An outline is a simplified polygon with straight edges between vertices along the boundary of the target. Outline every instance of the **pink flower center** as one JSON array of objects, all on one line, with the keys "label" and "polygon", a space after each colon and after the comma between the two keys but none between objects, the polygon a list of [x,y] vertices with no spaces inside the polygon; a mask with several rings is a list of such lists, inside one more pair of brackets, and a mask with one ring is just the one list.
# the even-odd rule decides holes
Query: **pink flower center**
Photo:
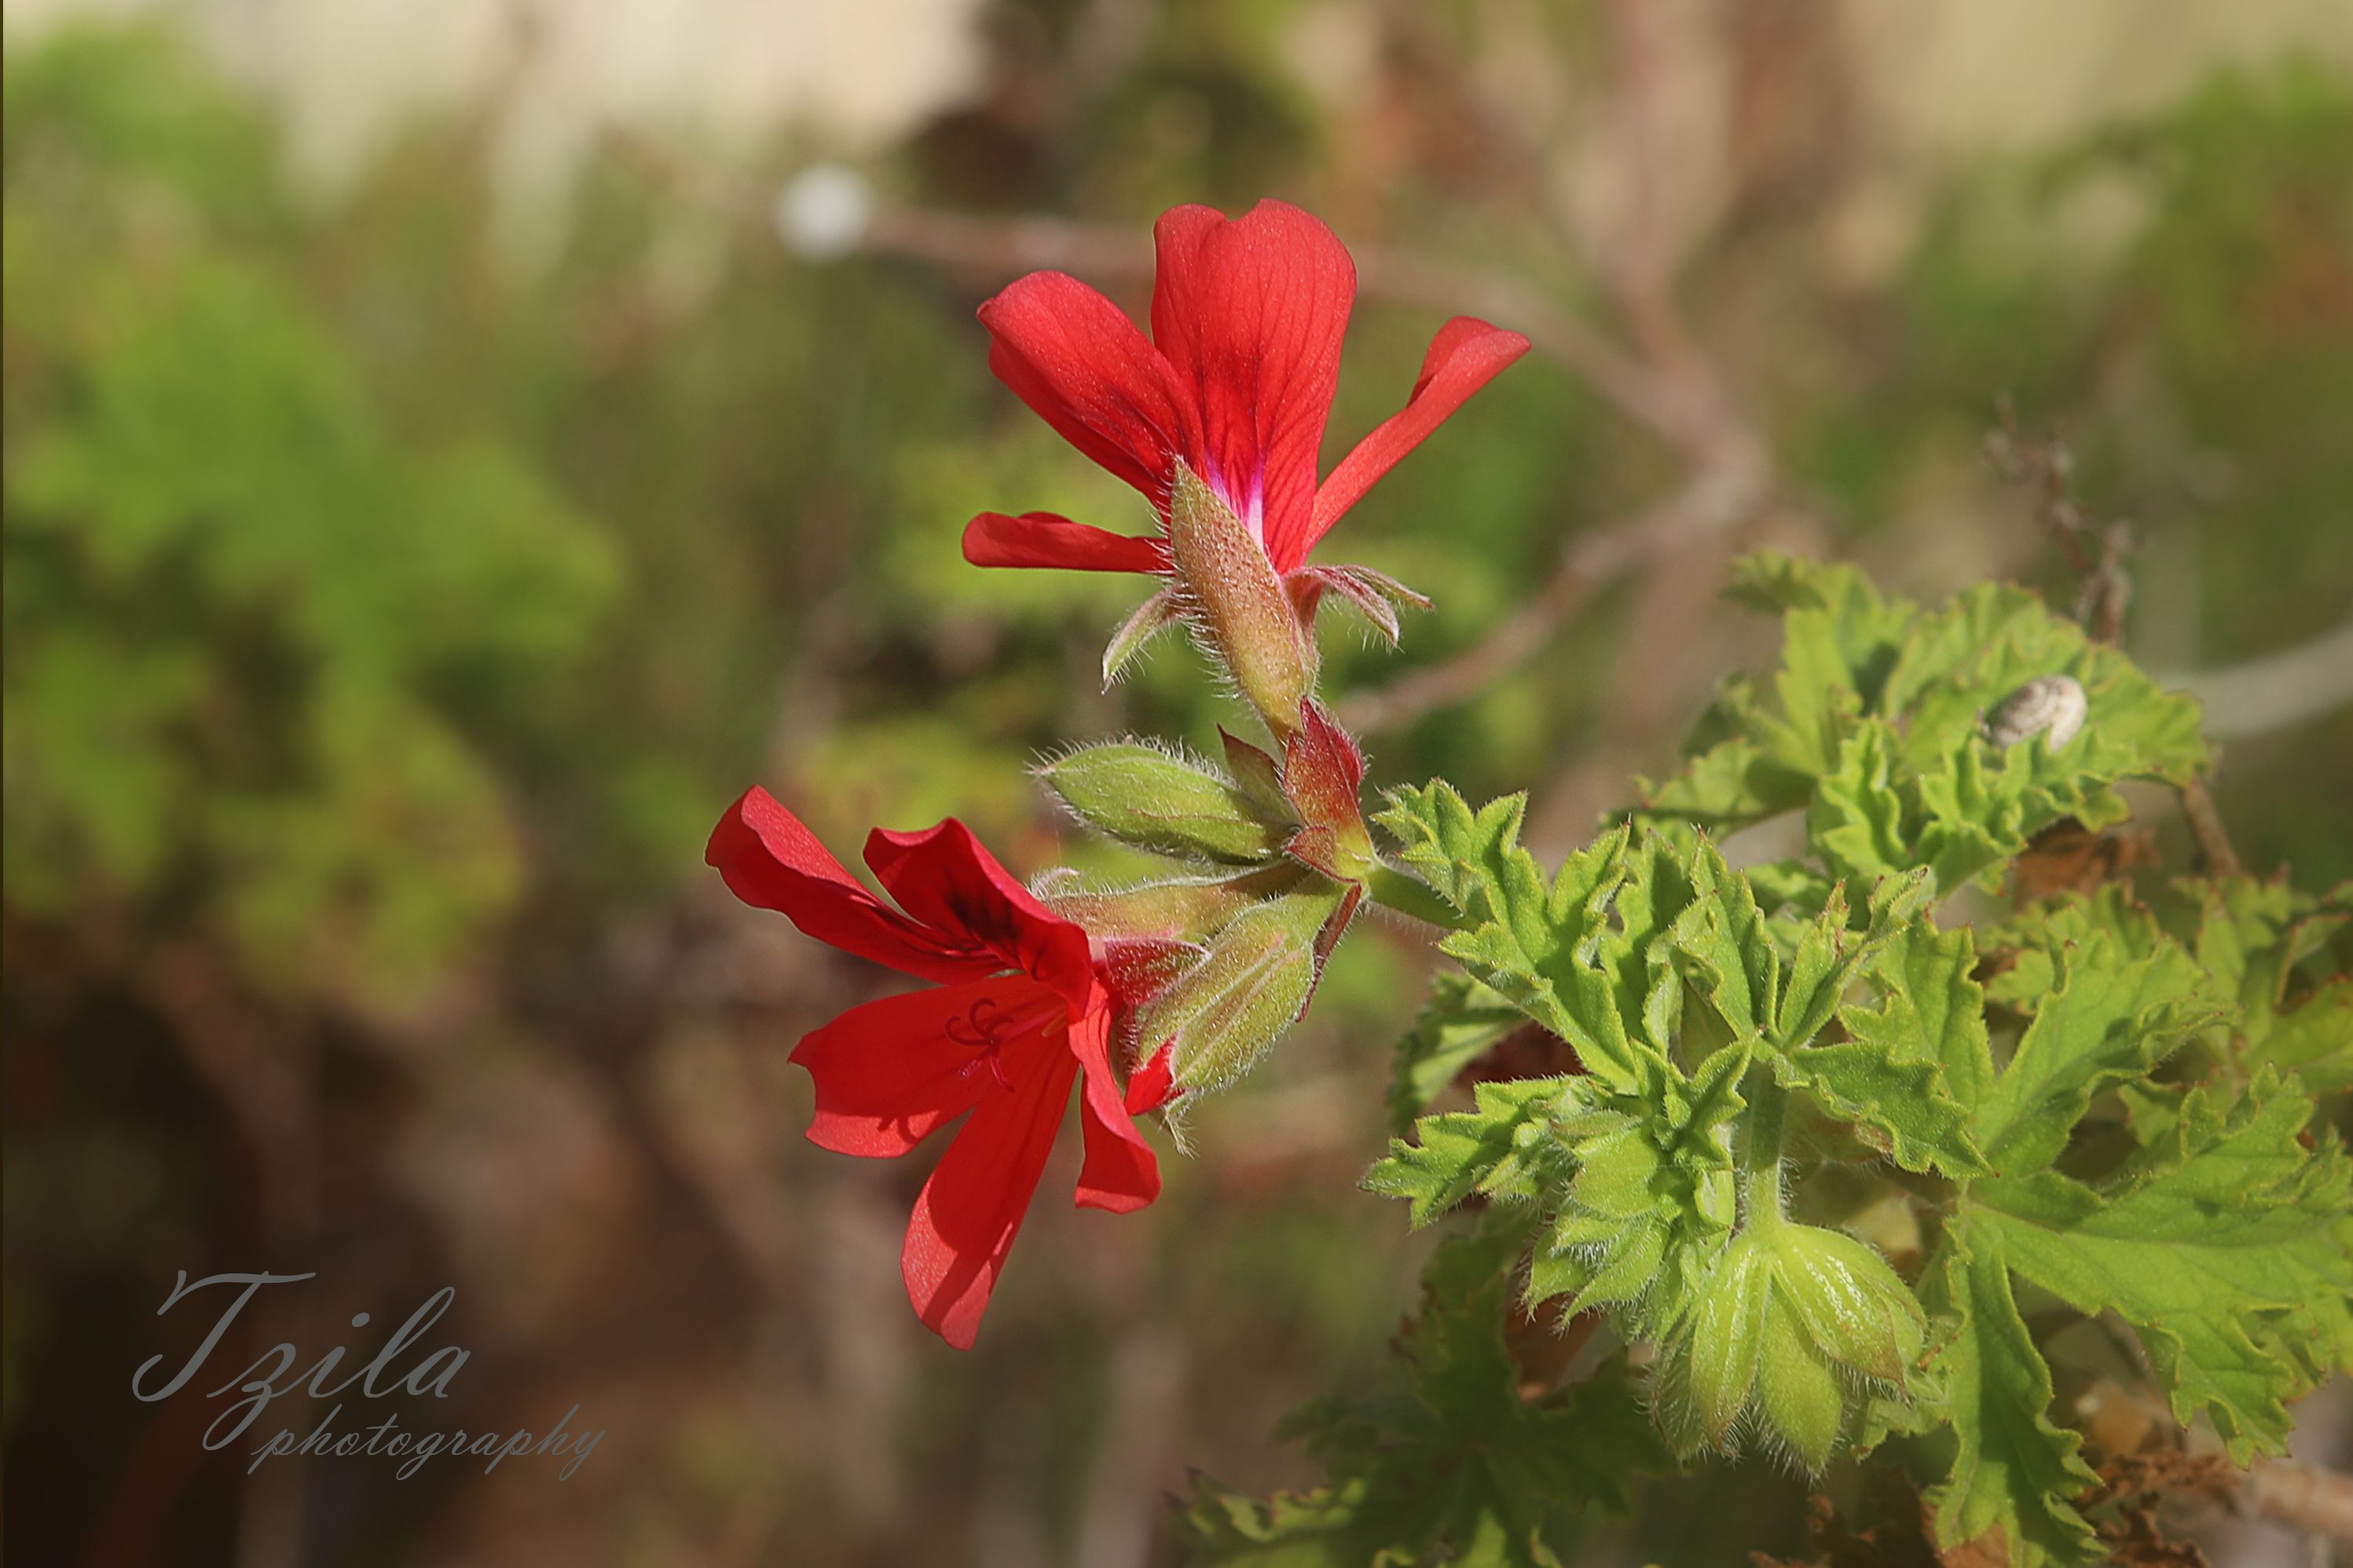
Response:
[{"label": "pink flower center", "polygon": [[1232,483],[1214,461],[1205,460],[1202,479],[1208,486],[1246,526],[1263,550],[1265,544],[1263,472],[1252,476],[1247,491]]}]

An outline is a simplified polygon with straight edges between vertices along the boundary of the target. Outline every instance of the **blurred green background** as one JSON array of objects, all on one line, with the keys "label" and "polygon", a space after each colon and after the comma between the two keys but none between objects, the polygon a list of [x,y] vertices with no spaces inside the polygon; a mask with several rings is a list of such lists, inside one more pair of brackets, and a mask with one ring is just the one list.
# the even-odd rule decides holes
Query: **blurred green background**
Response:
[{"label": "blurred green background", "polygon": [[[1136,582],[968,569],[955,541],[974,510],[1050,508],[1132,530],[1142,510],[993,383],[973,308],[1011,275],[1001,256],[795,255],[766,223],[768,192],[818,158],[847,160],[895,214],[1054,215],[1141,234],[1164,205],[1287,196],[1362,245],[1508,278],[1553,309],[1643,343],[1617,268],[1647,255],[1698,355],[1771,456],[1772,494],[1722,538],[1604,589],[1472,700],[1370,737],[1377,784],[1445,773],[1474,796],[1528,786],[1546,848],[1576,843],[1768,632],[1710,597],[1725,555],[1760,542],[1859,556],[1894,588],[1932,596],[1988,575],[2070,584],[2027,504],[1979,457],[1996,395],[2073,444],[2084,498],[2139,528],[2126,647],[2158,670],[2200,677],[2323,638],[2353,606],[2353,16],[2337,5],[1674,3],[1653,7],[1639,61],[1605,9],[1568,0],[915,1],[596,6],[188,5],[130,24],[54,5],[10,10],[5,75],[5,1549],[20,1563],[1140,1563],[1187,1464],[1262,1489],[1311,1473],[1271,1432],[1286,1408],[1375,1374],[1419,1254],[1395,1208],[1353,1189],[1382,1138],[1382,1070],[1427,965],[1399,932],[1362,928],[1275,1065],[1200,1115],[1160,1205],[1131,1219],[1070,1212],[1053,1167],[975,1353],[945,1352],[905,1309],[894,1260],[907,1205],[931,1161],[845,1162],[802,1142],[809,1091],[783,1057],[800,1032],[894,983],[733,905],[700,862],[703,835],[735,794],[765,783],[848,857],[868,828],[964,816],[1019,871],[1101,858],[1041,807],[1023,768],[1048,747],[1132,729],[1205,744],[1229,710],[1175,638],[1107,694],[1093,669]],[[1326,546],[1431,594],[1400,655],[1327,634],[1331,689],[1364,691],[1472,647],[1551,574],[1563,546],[1673,489],[1687,459],[1541,353],[1505,374],[1357,508]],[[218,1356],[220,1377],[289,1336],[312,1357],[455,1285],[441,1333],[472,1352],[446,1407],[408,1401],[409,1425],[534,1426],[575,1404],[611,1435],[580,1475],[323,1460],[262,1470],[198,1443],[216,1405],[131,1399],[131,1370],[194,1342],[195,1312],[155,1316],[177,1269],[315,1270]],[[2249,868],[2318,887],[2353,873],[2353,712],[2324,703],[2226,742],[2218,800]],[[1708,1511],[1662,1508],[1595,1541],[1592,1563],[1721,1563],[1797,1540],[1798,1489],[1762,1468]],[[1327,461],[1402,401],[1440,310],[1367,297],[1352,329]],[[1630,140],[1623,108],[1638,68],[1653,114]],[[2152,796],[2161,846],[2187,840]]]}]

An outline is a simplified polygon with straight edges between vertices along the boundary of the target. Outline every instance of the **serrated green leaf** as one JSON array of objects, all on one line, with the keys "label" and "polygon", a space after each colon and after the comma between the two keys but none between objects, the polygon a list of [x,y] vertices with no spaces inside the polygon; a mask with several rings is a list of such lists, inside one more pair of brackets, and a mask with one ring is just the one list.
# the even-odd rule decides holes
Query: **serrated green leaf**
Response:
[{"label": "serrated green leaf", "polygon": [[1870,969],[1881,993],[1877,1007],[1844,1006],[1836,1015],[1849,1039],[1837,1045],[1800,1047],[1777,1060],[1777,1076],[1786,1086],[1806,1092],[1826,1113],[1877,1130],[1896,1163],[1917,1173],[1934,1169],[1959,1180],[1991,1173],[1971,1133],[1971,1105],[1982,1098],[1993,1078],[1980,989],[1971,976],[1976,959],[1967,928],[1943,933],[1915,925],[1900,931]]},{"label": "serrated green leaf", "polygon": [[2246,1061],[2252,1066],[2268,1065],[2295,1075],[2306,1089],[2316,1095],[2336,1092],[2353,1085],[2353,977],[2333,982],[2288,1012],[2276,1016],[2250,1045]]},{"label": "serrated green leaf", "polygon": [[1577,1169],[1570,1149],[1556,1134],[1553,1119],[1563,1105],[1576,1107],[1587,1095],[1581,1079],[1561,1079],[1480,1083],[1474,1110],[1423,1118],[1414,1126],[1418,1142],[1393,1139],[1388,1155],[1367,1171],[1363,1185],[1374,1193],[1409,1200],[1413,1226],[1423,1226],[1476,1192],[1506,1197],[1535,1198],[1548,1181],[1567,1184]]},{"label": "serrated green leaf", "polygon": [[[1741,563],[1731,596],[1783,614],[1784,648],[1767,699],[1750,682],[1729,683],[1686,747],[1693,759],[1677,777],[1644,785],[1637,823],[1657,826],[1671,818],[1725,832],[1794,807],[1805,808],[1813,851],[1856,889],[1893,871],[1926,868],[1944,892],[1995,871],[2044,826],[2069,816],[2095,829],[2126,816],[2112,784],[2129,776],[2182,782],[2208,763],[2194,700],[2164,691],[2112,648],[2089,642],[2080,627],[2021,589],[1990,585],[1968,591],[1932,614],[1903,600],[1883,600],[1853,569],[1767,556]],[[2030,679],[2063,673],[2084,687],[2089,716],[2082,732],[2056,752],[2041,742],[1997,751],[1978,734],[1979,715]]]},{"label": "serrated green leaf", "polygon": [[2239,1462],[2282,1447],[2289,1423],[2284,1404],[2353,1357],[2353,1237],[2348,1226],[2348,1163],[2334,1146],[2315,1156],[2298,1142],[2312,1104],[2266,1077],[2245,1100],[2223,1113],[2202,1090],[2189,1096],[2175,1126],[2109,1194],[2050,1170],[1976,1185],[1969,1196],[1971,1234],[1998,1237],[2010,1268],[2086,1313],[2113,1310],[2141,1331],[2180,1420],[2208,1411]]},{"label": "serrated green leaf", "polygon": [[2048,1419],[2053,1389],[2047,1363],[2018,1311],[1998,1240],[1961,1225],[1948,1232],[1947,1250],[1923,1280],[1925,1305],[1944,1322],[1945,1337],[1933,1356],[1957,1447],[1947,1479],[1927,1493],[1937,1543],[1949,1554],[1992,1534],[2002,1545],[1985,1557],[2021,1568],[2092,1563],[2103,1555],[2095,1535],[2070,1501],[2097,1480],[2078,1455],[2081,1438]]},{"label": "serrated green leaf", "polygon": [[2007,1177],[2041,1170],[2058,1155],[2094,1091],[2147,1071],[2216,1014],[2201,973],[2189,954],[2169,940],[2146,957],[2127,959],[2115,936],[2096,931],[2058,954],[2054,984],[2039,1005],[2008,1067],[1978,1107],[1977,1142],[1989,1163]]},{"label": "serrated green leaf", "polygon": [[1703,994],[1736,1038],[1754,1041],[1772,1024],[1778,998],[1779,963],[1756,900],[1746,880],[1730,870],[1713,845],[1702,842],[1692,867],[1692,902],[1676,919],[1668,935],[1674,950],[1685,959]]},{"label": "serrated green leaf", "polygon": [[1770,1035],[1770,1042],[1784,1052],[1807,1044],[1834,1016],[1853,979],[1921,911],[1929,890],[1925,874],[1916,872],[1883,880],[1873,889],[1865,928],[1861,933],[1850,930],[1844,891],[1834,887],[1824,910],[1800,934]]},{"label": "serrated green leaf", "polygon": [[1449,936],[1440,946],[1486,984],[1573,1046],[1586,1068],[1618,1089],[1631,1090],[1653,1080],[1663,1065],[1662,1052],[1640,1041],[1640,1010],[1630,1016],[1620,1006],[1610,976],[1597,965],[1600,944],[1609,929],[1611,897],[1628,879],[1627,834],[1619,830],[1567,859],[1550,881],[1516,841],[1525,797],[1505,797],[1474,812],[1451,786],[1438,781],[1423,789],[1398,789],[1377,819],[1400,840],[1404,860],[1476,925]]}]

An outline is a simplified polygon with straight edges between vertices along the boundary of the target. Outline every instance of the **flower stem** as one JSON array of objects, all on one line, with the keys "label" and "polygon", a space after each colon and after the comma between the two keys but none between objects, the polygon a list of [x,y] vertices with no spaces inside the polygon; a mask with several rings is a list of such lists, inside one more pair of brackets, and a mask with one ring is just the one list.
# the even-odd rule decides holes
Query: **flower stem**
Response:
[{"label": "flower stem", "polygon": [[1743,1174],[1745,1224],[1769,1226],[1782,1222],[1781,1154],[1788,1104],[1788,1090],[1778,1082],[1768,1063],[1757,1062],[1751,1069],[1742,1089],[1748,1103],[1740,1157]]},{"label": "flower stem", "polygon": [[1444,898],[1420,881],[1388,866],[1377,866],[1365,879],[1366,894],[1376,903],[1429,924],[1452,931],[1469,931],[1477,924],[1454,909]]}]

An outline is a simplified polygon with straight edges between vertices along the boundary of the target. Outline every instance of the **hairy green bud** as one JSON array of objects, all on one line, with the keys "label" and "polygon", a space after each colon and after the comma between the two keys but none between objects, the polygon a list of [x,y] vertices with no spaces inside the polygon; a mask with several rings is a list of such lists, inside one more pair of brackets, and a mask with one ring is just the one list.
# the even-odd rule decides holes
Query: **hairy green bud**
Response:
[{"label": "hairy green bud", "polygon": [[1121,742],[1082,748],[1048,763],[1038,771],[1041,780],[1077,817],[1113,838],[1157,853],[1228,864],[1251,865],[1275,858],[1295,826],[1275,818],[1252,795],[1208,768],[1136,742]]},{"label": "hairy green bud", "polygon": [[1766,1304],[1757,1368],[1757,1406],[1762,1422],[1810,1470],[1819,1471],[1830,1458],[1843,1421],[1846,1392],[1838,1373],[1808,1332],[1799,1316],[1778,1293]]},{"label": "hairy green bud", "polygon": [[1742,1235],[1729,1243],[1706,1288],[1693,1306],[1688,1339],[1683,1352],[1690,1413],[1707,1446],[1724,1450],[1748,1400],[1758,1372],[1771,1289],[1772,1264],[1753,1236]]},{"label": "hairy green bud", "polygon": [[1706,1448],[1731,1452],[1744,1416],[1813,1470],[1827,1461],[1844,1426],[1854,1373],[1903,1393],[1925,1342],[1925,1315],[1899,1278],[1872,1248],[1838,1232],[1790,1223],[1778,1213],[1778,1192],[1693,1282],[1687,1303],[1664,1348],[1658,1414],[1664,1435],[1686,1458]]},{"label": "hairy green bud", "polygon": [[1163,937],[1198,942],[1217,931],[1235,916],[1260,902],[1296,890],[1314,874],[1285,861],[1220,877],[1155,881],[1116,889],[1094,889],[1078,886],[1041,888],[1037,895],[1052,911],[1085,928],[1092,936],[1110,939]]},{"label": "hairy green bud", "polygon": [[1341,906],[1336,891],[1304,891],[1256,905],[1229,921],[1210,942],[1201,961],[1167,988],[1139,1021],[1139,1036],[1148,1053],[1163,1043],[1173,1043],[1170,1068],[1174,1082],[1189,1092],[1214,1091],[1247,1073],[1304,1009],[1314,991],[1320,968],[1318,936]]},{"label": "hairy green bud", "polygon": [[1926,1319],[1916,1300],[1885,1261],[1868,1246],[1841,1233],[1812,1226],[1783,1223],[1764,1227],[1761,1237],[1774,1254],[1777,1289],[1797,1314],[1813,1343],[1825,1355],[1876,1380],[1901,1387],[1925,1342]]}]

